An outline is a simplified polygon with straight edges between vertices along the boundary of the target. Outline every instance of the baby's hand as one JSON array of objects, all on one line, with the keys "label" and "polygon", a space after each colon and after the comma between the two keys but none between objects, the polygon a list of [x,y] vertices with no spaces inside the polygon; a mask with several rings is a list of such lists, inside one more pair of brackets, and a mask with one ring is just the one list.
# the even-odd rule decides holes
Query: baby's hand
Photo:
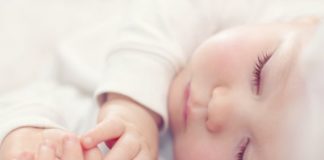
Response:
[{"label": "baby's hand", "polygon": [[[40,145],[42,141],[46,139],[47,140],[52,142],[56,145],[60,145],[62,142],[63,137],[67,132],[62,130],[56,129],[45,129],[29,127],[23,127],[13,131],[6,137],[1,145],[0,152],[0,159],[3,160],[11,160],[15,157],[22,154],[23,153],[36,153],[39,145]],[[62,153],[62,150],[58,146],[56,153],[59,157]]]},{"label": "baby's hand", "polygon": [[83,147],[87,149],[97,146],[100,142],[105,142],[111,150],[110,151],[105,158],[105,160],[150,160],[157,159],[158,145],[158,126],[156,121],[150,112],[140,105],[125,97],[120,96],[116,95],[110,95],[110,99],[101,109],[99,116],[99,124],[92,130],[83,136],[82,141]]},{"label": "baby's hand", "polygon": [[56,152],[56,145],[47,140],[41,143],[42,144],[38,147],[38,151],[37,154],[33,155],[32,153],[26,153],[26,152],[20,155],[15,159],[18,160],[102,160],[102,157],[100,152],[98,148],[94,148],[90,150],[84,151],[83,151],[80,143],[78,139],[75,135],[69,134],[71,135],[67,135],[64,137],[62,149],[63,149],[63,153],[61,157],[57,157]]},{"label": "baby's hand", "polygon": [[13,131],[5,138],[1,146],[0,151],[0,160],[11,160],[17,157],[28,157],[37,155],[39,146],[50,143],[55,149],[55,153],[54,153],[56,157],[63,157],[63,143],[64,139],[67,135],[71,135],[71,132],[65,131],[58,129],[45,129],[29,127],[24,127]]}]

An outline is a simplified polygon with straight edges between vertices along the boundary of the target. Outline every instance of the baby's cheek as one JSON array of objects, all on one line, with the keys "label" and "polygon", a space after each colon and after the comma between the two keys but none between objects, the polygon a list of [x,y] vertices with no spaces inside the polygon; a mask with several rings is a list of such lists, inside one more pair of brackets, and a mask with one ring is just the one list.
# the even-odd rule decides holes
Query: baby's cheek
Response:
[{"label": "baby's cheek", "polygon": [[188,144],[188,143],[182,141],[178,141],[176,145],[174,145],[174,159],[177,160],[197,160],[202,159],[206,160],[206,158],[207,154],[204,154],[202,151],[201,153],[201,148],[196,148],[197,144],[195,143]]},{"label": "baby's cheek", "polygon": [[302,109],[300,108],[295,108],[298,107],[302,107],[301,105],[306,103],[308,100],[308,96],[310,95],[307,95],[305,79],[299,74],[295,72],[293,73],[291,73],[287,81],[286,86],[285,88],[284,86],[283,92],[282,99],[287,106],[289,106],[294,107],[293,110]]},{"label": "baby's cheek", "polygon": [[210,46],[210,49],[202,50],[199,52],[197,52],[195,56],[193,56],[192,62],[193,76],[198,77],[205,80],[206,82],[210,82],[220,84],[225,83],[230,83],[236,80],[238,76],[247,71],[245,69],[250,67],[250,63],[243,63],[247,61],[251,61],[251,58],[245,54],[242,54],[242,51],[234,47],[229,45],[225,45],[218,48],[219,44],[214,44],[214,46]]},{"label": "baby's cheek", "polygon": [[232,137],[227,137],[229,138],[223,137],[221,138],[210,134],[204,130],[187,130],[187,132],[177,137],[174,140],[173,149],[174,147],[174,159],[177,160],[226,160],[233,159],[233,153],[231,149],[233,145]]}]

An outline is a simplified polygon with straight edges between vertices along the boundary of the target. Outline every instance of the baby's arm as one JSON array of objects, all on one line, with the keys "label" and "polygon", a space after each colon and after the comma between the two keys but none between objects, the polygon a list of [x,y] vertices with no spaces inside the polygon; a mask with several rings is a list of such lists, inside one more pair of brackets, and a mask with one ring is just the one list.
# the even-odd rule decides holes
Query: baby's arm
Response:
[{"label": "baby's arm", "polygon": [[157,159],[158,151],[158,126],[161,121],[159,116],[143,107],[143,106],[124,96],[116,94],[109,94],[109,100],[102,106],[98,120],[98,125],[92,130],[82,137],[82,143],[85,148],[89,149],[104,141],[111,149],[106,158],[109,159],[121,159],[130,160],[135,159],[148,160]]}]

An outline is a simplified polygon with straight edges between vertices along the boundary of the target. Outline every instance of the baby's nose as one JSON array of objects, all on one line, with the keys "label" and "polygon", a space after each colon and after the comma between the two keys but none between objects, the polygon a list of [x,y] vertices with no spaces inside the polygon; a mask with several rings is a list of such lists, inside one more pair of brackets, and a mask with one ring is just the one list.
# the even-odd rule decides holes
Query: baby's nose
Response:
[{"label": "baby's nose", "polygon": [[230,89],[226,87],[218,87],[213,90],[212,97],[208,105],[207,118],[206,124],[208,129],[212,132],[220,132],[225,129],[228,124],[229,124],[232,117],[233,109],[233,105],[231,96]]}]

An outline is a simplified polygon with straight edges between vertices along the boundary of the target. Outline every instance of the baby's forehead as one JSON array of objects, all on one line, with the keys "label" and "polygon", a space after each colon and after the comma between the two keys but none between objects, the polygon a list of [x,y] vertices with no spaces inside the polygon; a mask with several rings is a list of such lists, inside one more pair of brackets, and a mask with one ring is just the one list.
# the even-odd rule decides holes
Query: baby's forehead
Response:
[{"label": "baby's forehead", "polygon": [[269,32],[264,34],[263,28],[259,28],[251,27],[252,28],[244,27],[238,27],[240,28],[235,28],[223,31],[214,35],[208,39],[199,46],[194,54],[198,54],[203,53],[212,57],[213,55],[222,56],[220,57],[234,55],[240,57],[242,52],[252,52],[262,50],[272,49],[276,42],[280,41],[278,34],[273,34]]},{"label": "baby's forehead", "polygon": [[[214,52],[227,54],[228,53],[233,52],[233,54],[246,51],[250,52],[254,50],[259,51],[264,51],[273,50],[280,45],[281,42],[285,39],[286,35],[293,33],[297,33],[301,32],[298,26],[293,24],[287,23],[274,23],[272,24],[267,24],[245,25],[239,26],[224,30],[214,34],[214,35],[207,39],[199,46],[194,54],[196,54],[199,52]],[[293,38],[302,38],[297,36]]]},{"label": "baby's forehead", "polygon": [[203,47],[207,45],[217,45],[217,44],[234,46],[244,46],[249,45],[249,42],[257,40],[261,40],[265,38],[270,38],[274,36],[273,34],[275,33],[279,34],[279,31],[285,28],[285,26],[274,26],[272,27],[264,25],[246,25],[242,26],[239,26],[220,31],[216,33],[204,41],[199,47]]}]

